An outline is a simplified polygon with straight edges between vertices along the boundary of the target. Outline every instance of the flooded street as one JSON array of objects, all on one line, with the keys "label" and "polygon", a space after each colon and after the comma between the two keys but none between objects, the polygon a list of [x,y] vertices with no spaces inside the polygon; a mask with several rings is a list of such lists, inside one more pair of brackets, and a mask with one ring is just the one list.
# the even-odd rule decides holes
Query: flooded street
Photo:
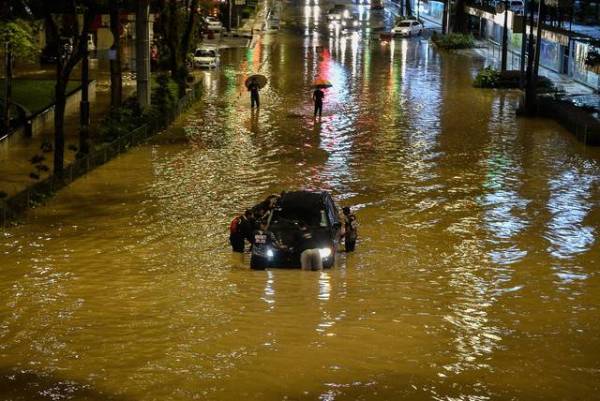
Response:
[{"label": "flooded street", "polygon": [[[329,34],[325,14],[333,4],[287,4],[282,32],[262,35],[252,48],[223,50],[219,69],[202,74],[205,96],[169,130],[72,184],[45,205],[30,212],[23,225],[7,229],[0,239],[0,399],[5,400],[508,400],[597,400],[600,389],[600,244],[600,149],[584,147],[559,125],[549,120],[514,119],[519,93],[473,89],[470,82],[484,62],[463,54],[440,53],[424,38],[397,39],[385,46],[368,30],[393,17],[354,6],[363,25],[356,34]],[[335,267],[320,273],[292,270],[249,271],[248,258],[236,260],[228,243],[228,224],[234,216],[271,193],[300,188],[330,190],[339,205],[354,206],[360,225],[356,253],[340,255]],[[253,113],[242,81],[252,72],[267,75],[270,84],[261,92],[261,109]],[[330,80],[334,87],[327,90],[322,120],[313,120],[310,85],[317,76]]]}]

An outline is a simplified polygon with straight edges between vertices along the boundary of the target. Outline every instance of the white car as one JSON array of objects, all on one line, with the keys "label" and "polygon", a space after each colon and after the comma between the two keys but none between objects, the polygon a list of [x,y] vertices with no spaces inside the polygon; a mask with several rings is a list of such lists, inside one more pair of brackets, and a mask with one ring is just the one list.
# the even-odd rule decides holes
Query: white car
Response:
[{"label": "white car", "polygon": [[358,15],[352,15],[348,18],[346,18],[341,21],[341,25],[343,30],[359,30],[361,24]]},{"label": "white car", "polygon": [[222,31],[223,27],[222,23],[217,19],[213,17],[207,17],[205,21],[206,21],[207,29],[209,31],[216,32],[220,32]]},{"label": "white car", "polygon": [[510,1],[510,10],[519,15],[521,15],[524,13],[525,5],[524,7],[524,2],[521,0],[514,0]]},{"label": "white car", "polygon": [[350,18],[350,11],[343,5],[335,5],[333,8],[328,11],[327,18],[329,20],[341,20],[345,18]]},{"label": "white car", "polygon": [[397,23],[391,31],[393,35],[405,36],[409,36],[421,34],[424,28],[421,22],[414,20],[404,20]]},{"label": "white car", "polygon": [[220,59],[218,48],[211,46],[204,46],[195,50],[193,58],[194,67],[199,68],[215,68],[219,65]]}]

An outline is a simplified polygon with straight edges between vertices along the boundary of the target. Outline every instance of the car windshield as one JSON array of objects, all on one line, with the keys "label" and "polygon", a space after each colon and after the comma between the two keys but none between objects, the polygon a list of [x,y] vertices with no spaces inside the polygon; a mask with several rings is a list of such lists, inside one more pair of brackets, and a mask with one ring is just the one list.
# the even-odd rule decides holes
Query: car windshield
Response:
[{"label": "car windshield", "polygon": [[511,4],[511,6],[515,7],[519,7],[523,6],[523,3],[520,1],[512,1]]},{"label": "car windshield", "polygon": [[322,226],[327,224],[324,211],[299,208],[286,208],[276,210],[273,217],[273,223],[282,221],[303,222],[310,227],[315,227]]},{"label": "car windshield", "polygon": [[199,49],[201,50],[197,50],[195,54],[196,57],[215,57],[215,53],[213,50],[209,50]]},{"label": "car windshield", "polygon": [[411,25],[411,23],[409,22],[401,22],[396,26],[401,27],[410,27]]}]

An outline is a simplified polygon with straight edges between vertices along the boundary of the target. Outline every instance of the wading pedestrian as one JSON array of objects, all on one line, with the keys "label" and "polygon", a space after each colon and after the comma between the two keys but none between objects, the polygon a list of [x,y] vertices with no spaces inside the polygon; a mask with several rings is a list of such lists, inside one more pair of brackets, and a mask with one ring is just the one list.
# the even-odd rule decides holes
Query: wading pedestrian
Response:
[{"label": "wading pedestrian", "polygon": [[316,88],[314,92],[312,97],[314,102],[314,117],[316,117],[318,112],[318,114],[320,118],[322,114],[323,100],[325,95],[323,91],[319,88]]}]

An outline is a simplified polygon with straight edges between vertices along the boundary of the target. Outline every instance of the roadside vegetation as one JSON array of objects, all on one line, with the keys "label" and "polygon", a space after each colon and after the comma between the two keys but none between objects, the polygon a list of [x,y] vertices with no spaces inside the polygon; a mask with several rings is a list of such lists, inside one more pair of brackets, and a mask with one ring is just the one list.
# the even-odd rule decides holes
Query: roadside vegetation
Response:
[{"label": "roadside vegetation", "polygon": [[[55,81],[51,80],[13,79],[12,82],[12,101],[24,107],[30,112],[34,114],[43,110],[54,104],[55,98]],[[67,86],[67,94],[80,87],[80,82],[70,82]],[[0,79],[0,87],[4,87],[5,83],[4,79]],[[0,99],[4,99],[0,93]]]},{"label": "roadside vegetation", "polygon": [[[473,83],[473,86],[479,88],[515,89],[521,89],[521,75],[520,71],[514,70],[510,70],[503,72],[497,70],[490,66],[488,66],[479,71]],[[552,81],[545,77],[539,76],[537,83],[537,89],[538,93],[556,92],[556,88],[552,82]]]},{"label": "roadside vegetation", "polygon": [[475,45],[475,41],[473,35],[469,34],[457,33],[452,33],[445,35],[434,32],[432,36],[432,40],[437,47],[445,50],[466,49],[473,48]]}]

